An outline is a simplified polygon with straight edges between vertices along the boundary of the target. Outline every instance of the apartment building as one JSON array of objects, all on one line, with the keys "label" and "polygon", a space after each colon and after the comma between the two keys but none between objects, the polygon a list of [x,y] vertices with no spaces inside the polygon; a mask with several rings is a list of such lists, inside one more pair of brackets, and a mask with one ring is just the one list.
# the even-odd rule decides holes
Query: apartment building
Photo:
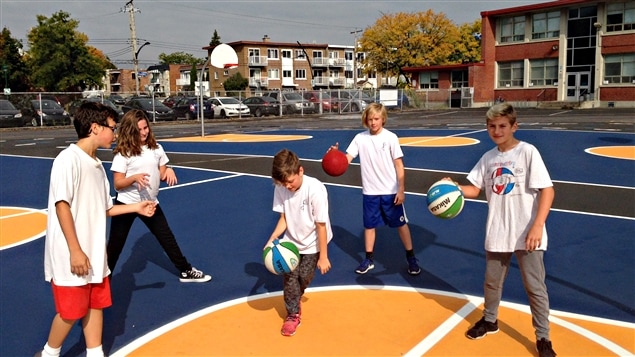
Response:
[{"label": "apartment building", "polygon": [[589,107],[635,107],[635,1],[603,1],[561,0],[524,6],[481,12],[482,22],[481,44],[482,48],[482,62],[455,66],[414,67],[402,69],[411,75],[413,87],[432,97],[455,92],[461,106],[489,106],[498,99],[512,102],[518,105],[537,106],[551,102]]},{"label": "apartment building", "polygon": [[[277,90],[343,89],[356,87],[356,83],[375,82],[376,76],[363,74],[355,61],[354,46],[332,45],[327,44],[274,42],[266,34],[261,41],[240,41],[228,43],[236,52],[238,56],[238,67],[234,69],[224,69],[210,68],[210,91],[215,95],[222,95],[224,91],[223,84],[226,79],[238,72],[249,81],[248,95],[253,95],[264,91]],[[214,47],[204,47],[210,55]]]}]

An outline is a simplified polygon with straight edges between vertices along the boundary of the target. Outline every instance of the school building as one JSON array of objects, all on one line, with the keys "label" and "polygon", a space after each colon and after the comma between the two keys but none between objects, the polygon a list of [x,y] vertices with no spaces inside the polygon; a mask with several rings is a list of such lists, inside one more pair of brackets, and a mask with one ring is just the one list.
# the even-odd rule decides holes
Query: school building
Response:
[{"label": "school building", "polygon": [[453,107],[479,107],[492,105],[496,100],[504,100],[522,106],[615,107],[635,107],[635,1],[599,1],[562,0],[481,12],[482,22],[481,38],[482,62],[456,65],[403,68],[403,72],[410,73],[412,86],[419,92],[423,92],[430,102],[447,102]]}]

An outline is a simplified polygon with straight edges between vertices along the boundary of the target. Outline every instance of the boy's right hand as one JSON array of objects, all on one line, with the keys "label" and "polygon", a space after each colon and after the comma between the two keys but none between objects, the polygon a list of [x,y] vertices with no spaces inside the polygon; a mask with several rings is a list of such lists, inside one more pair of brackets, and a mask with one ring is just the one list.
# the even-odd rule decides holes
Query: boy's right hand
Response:
[{"label": "boy's right hand", "polygon": [[88,257],[80,248],[75,251],[71,251],[70,256],[71,273],[72,273],[78,276],[84,276],[88,275],[91,268],[90,262]]},{"label": "boy's right hand", "polygon": [[338,150],[339,146],[339,142],[336,142],[336,144],[331,146],[327,151],[328,152],[332,150]]}]

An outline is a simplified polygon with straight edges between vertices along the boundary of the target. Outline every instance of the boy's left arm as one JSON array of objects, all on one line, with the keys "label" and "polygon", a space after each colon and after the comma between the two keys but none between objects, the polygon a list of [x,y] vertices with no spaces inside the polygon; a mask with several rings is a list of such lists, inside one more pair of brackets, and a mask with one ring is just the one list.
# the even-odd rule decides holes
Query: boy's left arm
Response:
[{"label": "boy's left arm", "polygon": [[553,187],[547,187],[540,190],[538,197],[538,207],[536,215],[526,238],[526,251],[532,251],[536,249],[541,245],[543,228],[545,224],[555,196],[555,191]]},{"label": "boy's left arm", "polygon": [[328,256],[327,245],[328,245],[326,224],[323,222],[316,222],[316,231],[318,240],[319,254],[319,258],[317,263],[317,267],[323,275],[330,270],[331,266]]},{"label": "boy's left arm", "polygon": [[394,159],[394,163],[397,179],[398,186],[398,190],[394,201],[395,205],[400,205],[404,203],[405,197],[405,171],[402,158]]}]

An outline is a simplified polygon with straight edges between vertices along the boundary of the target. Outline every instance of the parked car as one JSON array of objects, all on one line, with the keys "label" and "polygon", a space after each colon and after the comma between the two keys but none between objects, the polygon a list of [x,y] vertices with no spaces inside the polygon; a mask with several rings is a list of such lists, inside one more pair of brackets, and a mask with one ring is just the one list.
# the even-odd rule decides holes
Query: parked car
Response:
[{"label": "parked car", "polygon": [[319,113],[320,107],[320,101],[322,105],[322,111],[327,112],[338,111],[338,100],[330,96],[330,94],[324,91],[306,91],[303,95],[305,99],[313,103],[315,111]]},{"label": "parked car", "polygon": [[[174,103],[171,108],[175,113],[178,119],[183,117],[187,120],[197,119],[200,116],[199,107],[201,97],[179,97]],[[213,106],[209,98],[203,98],[203,114],[204,118],[213,119],[214,117],[214,113]]]},{"label": "parked car", "polygon": [[150,121],[173,121],[177,119],[175,112],[170,108],[161,103],[161,101],[157,99],[153,99],[149,97],[134,97],[136,98],[129,99],[122,107],[123,112],[125,113],[132,109],[138,109],[144,111]]},{"label": "parked car", "polygon": [[258,117],[272,115],[280,115],[280,102],[275,99],[271,97],[265,96],[253,96],[255,97],[250,97],[243,100],[243,104],[247,105],[250,111],[251,115]]},{"label": "parked car", "polygon": [[223,118],[233,117],[240,116],[250,116],[250,110],[247,106],[237,99],[232,97],[212,97],[210,100],[214,107],[214,115]]},{"label": "parked car", "polygon": [[316,112],[312,103],[305,99],[299,94],[295,92],[288,92],[272,91],[263,93],[263,96],[268,96],[273,98],[279,101],[283,107],[282,114],[295,114],[297,113],[310,114]]},{"label": "parked car", "polygon": [[339,104],[339,110],[343,112],[359,112],[364,110],[368,104],[373,102],[374,100],[369,96],[363,92],[358,90],[333,90],[329,92],[330,96],[337,99]]},{"label": "parked car", "polygon": [[71,118],[67,111],[63,108],[56,101],[49,99],[43,99],[41,100],[35,99],[28,101],[27,106],[21,109],[22,114],[26,125],[38,126],[43,124],[47,126],[62,125],[71,125]]},{"label": "parked car", "polygon": [[67,110],[72,119],[73,118],[77,109],[81,106],[81,104],[88,101],[93,102],[98,102],[108,106],[115,110],[118,114],[119,121],[123,116],[123,110],[113,102],[108,99],[103,99],[99,97],[92,97],[90,98],[80,99],[73,101],[68,105]]},{"label": "parked car", "polygon": [[165,98],[162,102],[162,103],[168,107],[172,108],[176,101],[183,97],[180,95],[177,96],[169,96]]},{"label": "parked car", "polygon": [[0,100],[0,127],[21,127],[25,125],[25,123],[21,112],[8,100]]},{"label": "parked car", "polygon": [[125,104],[126,101],[125,98],[118,94],[112,94],[107,98],[115,104],[117,105],[121,105]]}]

